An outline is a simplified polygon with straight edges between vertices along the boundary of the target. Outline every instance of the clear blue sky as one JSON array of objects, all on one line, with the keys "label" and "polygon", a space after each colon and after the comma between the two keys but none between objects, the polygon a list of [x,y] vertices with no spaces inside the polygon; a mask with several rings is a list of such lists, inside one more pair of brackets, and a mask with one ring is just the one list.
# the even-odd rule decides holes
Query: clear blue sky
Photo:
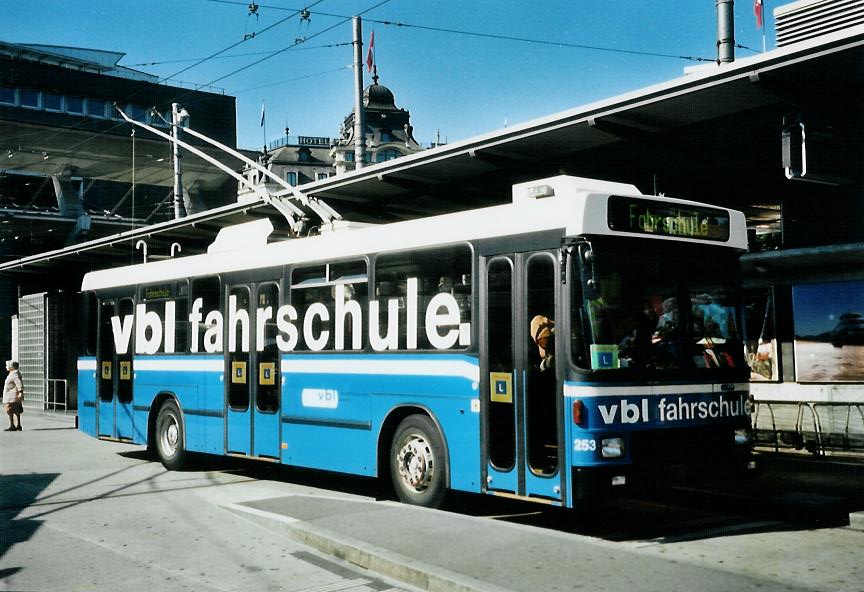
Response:
[{"label": "clear blue sky", "polygon": [[[684,68],[698,63],[681,59],[542,44],[429,30],[435,28],[622,50],[708,58],[716,57],[715,0],[587,0],[522,2],[515,0],[390,0],[376,7],[382,0],[309,0],[311,19],[305,23],[297,15],[214,58],[179,74],[176,79],[192,86],[212,83],[237,99],[238,146],[259,149],[264,140],[260,120],[262,99],[266,103],[268,140],[278,139],[288,124],[292,135],[336,136],[341,122],[353,106],[352,46],[321,47],[351,42],[351,24],[336,16],[364,13],[364,46],[373,27],[380,82],[394,91],[397,106],[410,110],[416,138],[426,146],[440,129],[442,140],[457,141],[680,76]],[[0,39],[11,42],[61,45],[126,52],[122,64],[165,78],[182,70],[202,59],[243,40],[244,35],[271,26],[304,6],[292,0],[259,0],[258,17],[248,15],[248,3],[225,0],[32,0],[3,2]],[[737,0],[735,7],[736,42],[761,50],[762,34],[756,29],[752,0]],[[773,7],[785,2],[766,0],[765,17],[769,51],[773,46]],[[231,73],[290,45],[300,36],[308,41],[237,73]],[[372,23],[371,19],[421,26],[428,29]],[[754,55],[752,51],[737,49],[739,58]]]}]

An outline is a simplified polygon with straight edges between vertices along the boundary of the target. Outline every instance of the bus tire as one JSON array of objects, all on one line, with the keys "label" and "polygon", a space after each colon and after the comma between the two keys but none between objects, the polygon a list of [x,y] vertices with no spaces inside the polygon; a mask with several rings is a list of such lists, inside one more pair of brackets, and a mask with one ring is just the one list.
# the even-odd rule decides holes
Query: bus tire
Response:
[{"label": "bus tire", "polygon": [[430,418],[424,415],[415,414],[407,417],[399,424],[392,441],[390,451],[390,470],[392,482],[398,498],[404,503],[432,508],[440,507],[446,492],[447,463],[442,439],[437,428]]},{"label": "bus tire", "polygon": [[182,417],[177,404],[172,398],[164,402],[160,408],[157,417],[155,427],[155,447],[158,458],[164,467],[169,470],[180,470],[186,462],[185,437],[185,431]]}]

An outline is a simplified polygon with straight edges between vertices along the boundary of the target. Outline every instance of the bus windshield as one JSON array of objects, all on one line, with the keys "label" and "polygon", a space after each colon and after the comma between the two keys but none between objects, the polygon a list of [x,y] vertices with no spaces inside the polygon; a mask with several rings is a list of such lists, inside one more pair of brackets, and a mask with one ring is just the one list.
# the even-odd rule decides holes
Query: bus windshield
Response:
[{"label": "bus windshield", "polygon": [[705,250],[682,246],[674,250],[626,248],[603,245],[598,242],[586,258],[587,242],[580,247],[580,256],[571,257],[571,278],[581,277],[581,281],[571,281],[572,356],[574,363],[581,368],[606,371],[627,369],[650,372],[684,371],[701,372],[710,370],[739,375],[745,368],[738,315],[737,263],[734,255],[717,250]]}]

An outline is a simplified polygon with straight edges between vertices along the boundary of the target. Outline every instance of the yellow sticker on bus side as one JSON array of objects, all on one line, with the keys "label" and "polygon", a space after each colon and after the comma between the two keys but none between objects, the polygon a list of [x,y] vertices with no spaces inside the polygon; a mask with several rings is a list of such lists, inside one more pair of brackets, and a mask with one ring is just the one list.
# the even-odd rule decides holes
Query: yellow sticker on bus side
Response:
[{"label": "yellow sticker on bus side", "polygon": [[231,365],[231,382],[234,384],[247,384],[247,371],[246,373],[247,363],[244,361],[234,361]]},{"label": "yellow sticker on bus side", "polygon": [[271,362],[259,363],[259,384],[263,386],[274,386],[276,383],[276,364]]},{"label": "yellow sticker on bus side", "polygon": [[490,399],[493,402],[508,403],[513,403],[512,384],[512,374],[501,372],[491,372],[489,381],[490,385]]}]

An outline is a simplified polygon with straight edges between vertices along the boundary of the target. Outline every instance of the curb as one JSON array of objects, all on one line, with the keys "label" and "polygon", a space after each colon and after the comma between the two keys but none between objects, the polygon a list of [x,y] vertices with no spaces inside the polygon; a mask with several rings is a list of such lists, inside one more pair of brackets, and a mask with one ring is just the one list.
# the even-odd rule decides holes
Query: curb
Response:
[{"label": "curb", "polygon": [[279,514],[264,511],[239,504],[225,504],[221,507],[241,517],[273,530],[287,534],[293,540],[366,569],[391,577],[410,585],[432,592],[505,592],[503,588],[489,585],[446,570],[355,539],[313,526],[300,520]]},{"label": "curb", "polygon": [[849,523],[848,528],[855,530],[864,532],[864,512],[854,512],[849,514]]}]

